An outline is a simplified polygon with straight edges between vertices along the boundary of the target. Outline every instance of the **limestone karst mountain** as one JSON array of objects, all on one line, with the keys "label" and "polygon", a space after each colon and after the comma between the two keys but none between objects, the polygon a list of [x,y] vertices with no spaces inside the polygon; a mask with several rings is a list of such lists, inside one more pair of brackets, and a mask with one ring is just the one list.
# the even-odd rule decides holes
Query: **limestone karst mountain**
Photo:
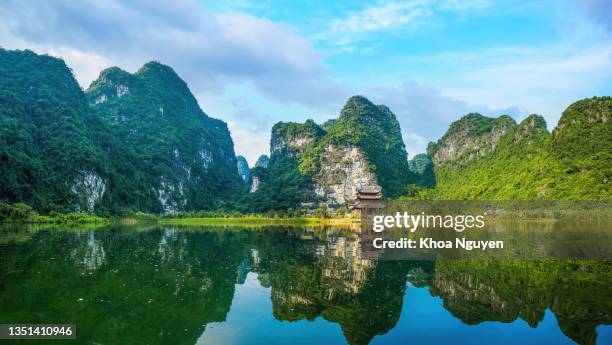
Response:
[{"label": "limestone karst mountain", "polygon": [[510,117],[488,118],[478,114],[470,114],[453,123],[445,135],[438,142],[429,144],[428,153],[434,164],[436,187],[425,192],[421,197],[440,199],[610,199],[612,195],[610,184],[612,177],[612,126],[609,122],[612,111],[612,97],[596,97],[575,102],[566,109],[552,134],[548,132],[544,119],[538,115],[531,115],[517,125]]},{"label": "limestone karst mountain", "polygon": [[[355,96],[350,98],[342,110],[338,118],[321,126],[309,119],[304,123],[278,123],[273,126],[270,147],[271,155],[269,167],[263,176],[258,177],[259,185],[258,194],[253,197],[260,202],[265,202],[266,195],[270,197],[280,190],[290,190],[295,192],[293,197],[285,203],[285,207],[297,207],[300,202],[316,200],[323,201],[330,205],[341,205],[353,202],[359,189],[363,186],[380,186],[384,195],[388,197],[398,196],[403,193],[407,184],[416,180],[416,176],[408,168],[407,155],[401,135],[399,124],[395,116],[387,107],[373,104],[363,96]],[[281,203],[275,203],[273,199],[271,208],[282,207]]]},{"label": "limestone karst mountain", "polygon": [[93,82],[86,92],[91,106],[95,113],[109,123],[115,138],[129,148],[125,158],[117,161],[118,167],[123,176],[121,190],[126,198],[133,198],[137,208],[155,212],[175,212],[180,210],[215,209],[235,196],[241,190],[232,140],[225,122],[207,116],[201,109],[184,81],[168,66],[155,62],[148,62],[137,73],[131,74],[114,67],[102,71],[99,78]]},{"label": "limestone karst mountain", "polygon": [[265,155],[260,155],[255,164],[254,167],[258,167],[267,168],[269,164],[269,158],[268,156],[264,154]]},{"label": "limestone karst mountain", "polygon": [[232,139],[225,123],[207,116],[201,109],[186,85],[171,68],[156,62],[147,63],[134,75],[115,67],[104,70],[84,94],[63,60],[27,51],[9,51],[0,49],[0,124],[0,171],[0,200],[7,202],[25,202],[42,211],[61,210],[74,210],[121,213],[127,210],[159,213],[193,209],[215,209],[231,203],[242,189],[237,171]]},{"label": "limestone karst mountain", "polygon": [[250,168],[249,168],[247,160],[242,156],[238,156],[236,157],[237,163],[237,170],[239,175],[245,183],[248,183],[250,175]]},{"label": "limestone karst mountain", "polygon": [[96,142],[97,132],[107,129],[91,112],[86,99],[70,70],[62,60],[44,55],[38,55],[30,51],[8,51],[0,48],[0,201],[11,202],[25,202],[39,210],[47,212],[64,208],[74,210],[93,211],[109,188],[109,168],[105,163],[109,156]]}]

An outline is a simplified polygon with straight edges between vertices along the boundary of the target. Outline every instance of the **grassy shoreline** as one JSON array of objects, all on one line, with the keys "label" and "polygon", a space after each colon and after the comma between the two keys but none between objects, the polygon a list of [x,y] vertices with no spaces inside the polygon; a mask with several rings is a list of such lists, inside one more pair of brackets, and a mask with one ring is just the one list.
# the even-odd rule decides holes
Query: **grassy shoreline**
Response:
[{"label": "grassy shoreline", "polygon": [[350,226],[354,224],[359,224],[359,219],[353,218],[325,218],[303,217],[278,218],[268,217],[250,217],[210,217],[176,218],[161,218],[156,221],[160,224],[171,225],[218,225],[225,226],[274,225],[288,225],[311,226]]}]

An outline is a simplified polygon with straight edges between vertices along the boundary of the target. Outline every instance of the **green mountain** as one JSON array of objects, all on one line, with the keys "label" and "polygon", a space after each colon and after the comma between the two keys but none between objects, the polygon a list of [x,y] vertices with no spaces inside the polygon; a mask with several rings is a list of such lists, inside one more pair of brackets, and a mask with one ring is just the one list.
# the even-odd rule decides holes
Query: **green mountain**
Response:
[{"label": "green mountain", "polygon": [[237,162],[237,165],[236,165],[239,176],[241,177],[243,181],[247,182],[249,181],[250,173],[250,169],[248,165],[248,163],[245,157],[241,156],[237,156],[236,158]]},{"label": "green mountain", "polygon": [[254,167],[258,167],[267,168],[269,164],[269,157],[266,155],[260,155],[255,164]]},{"label": "green mountain", "polygon": [[90,111],[87,100],[71,72],[62,60],[47,56],[38,55],[30,51],[8,51],[0,48],[0,200],[11,202],[25,202],[44,212],[65,209],[73,210],[79,209],[92,211],[107,190],[108,156],[95,142],[96,131],[105,127]]},{"label": "green mountain", "polygon": [[187,86],[170,67],[154,62],[148,63],[135,74],[130,74],[115,67],[104,70],[84,94],[69,69],[62,60],[25,51],[8,51],[0,48],[0,186],[0,201],[28,203],[41,212],[73,210],[120,213],[126,210],[160,213],[194,209],[215,209],[231,205],[244,188],[237,173],[232,141],[225,123],[207,116],[200,108]]},{"label": "green mountain", "polygon": [[108,145],[113,157],[116,157],[116,169],[118,173],[111,199],[116,198],[137,209],[153,212],[173,212],[181,210],[214,209],[229,205],[242,189],[236,168],[237,164],[229,131],[225,122],[208,117],[201,109],[185,83],[170,67],[156,62],[149,62],[133,75],[115,67],[104,70],[85,92],[95,113],[106,121],[111,129],[112,141],[121,145]]},{"label": "green mountain", "polygon": [[409,170],[415,174],[417,178],[416,185],[427,187],[431,188],[435,186],[435,179],[434,166],[432,161],[430,157],[426,154],[416,154],[408,163]]},{"label": "green mountain", "polygon": [[416,175],[409,170],[406,151],[401,135],[399,124],[395,116],[387,107],[373,104],[363,96],[354,96],[349,99],[337,119],[329,121],[322,126],[309,119],[304,123],[278,123],[273,126],[270,146],[271,156],[268,169],[256,172],[258,187],[250,197],[257,206],[267,205],[271,209],[283,209],[298,207],[300,203],[310,201],[323,201],[328,204],[339,205],[354,202],[358,189],[364,186],[380,186],[385,197],[394,197],[402,194],[408,184],[416,182]]},{"label": "green mountain", "polygon": [[531,115],[517,125],[510,117],[488,118],[478,114],[470,114],[453,123],[445,135],[438,142],[429,144],[428,153],[434,164],[436,188],[422,192],[421,198],[447,199],[612,199],[610,184],[612,173],[612,126],[608,123],[612,109],[612,97],[596,97],[576,102],[566,109],[552,135],[547,131],[544,119],[538,115]]}]

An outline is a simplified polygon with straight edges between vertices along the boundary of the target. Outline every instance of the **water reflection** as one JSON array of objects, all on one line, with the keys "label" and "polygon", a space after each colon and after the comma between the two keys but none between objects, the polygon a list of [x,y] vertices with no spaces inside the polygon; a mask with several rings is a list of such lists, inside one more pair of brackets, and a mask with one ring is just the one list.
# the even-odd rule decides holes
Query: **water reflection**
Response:
[{"label": "water reflection", "polygon": [[[359,238],[348,232],[332,229],[218,229],[155,227],[147,229],[117,227],[78,231],[61,230],[30,232],[27,239],[16,236],[14,230],[0,233],[10,237],[0,243],[0,323],[77,323],[78,344],[183,344],[230,343],[347,343],[354,344],[404,342],[429,343],[451,334],[459,339],[480,339],[495,325],[500,342],[551,343],[576,342],[586,344],[604,343],[609,336],[612,310],[612,279],[610,263],[593,261],[519,261],[515,260],[441,261],[373,261],[360,257]],[[435,325],[447,322],[445,332],[435,333]]]}]

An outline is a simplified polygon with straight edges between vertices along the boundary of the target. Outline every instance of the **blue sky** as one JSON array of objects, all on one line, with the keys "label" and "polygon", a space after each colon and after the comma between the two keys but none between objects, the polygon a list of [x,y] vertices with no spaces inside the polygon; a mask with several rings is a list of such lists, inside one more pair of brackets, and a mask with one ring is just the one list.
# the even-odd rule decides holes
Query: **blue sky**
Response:
[{"label": "blue sky", "polygon": [[185,79],[206,113],[229,123],[237,154],[244,154],[252,165],[260,153],[267,153],[271,126],[278,121],[303,121],[310,117],[320,122],[337,116],[346,99],[353,94],[362,94],[374,102],[388,105],[398,117],[409,154],[423,152],[428,142],[439,138],[452,122],[468,112],[477,111],[490,116],[510,114],[518,121],[530,113],[543,114],[552,130],[566,106],[577,100],[596,95],[612,95],[612,0],[554,1],[433,0],[357,1],[143,1],[71,1],[61,0],[29,3],[7,0],[0,3],[0,46],[10,49],[28,49],[64,58],[84,88],[106,67],[115,66],[134,72],[147,61],[156,60],[171,66]]}]

